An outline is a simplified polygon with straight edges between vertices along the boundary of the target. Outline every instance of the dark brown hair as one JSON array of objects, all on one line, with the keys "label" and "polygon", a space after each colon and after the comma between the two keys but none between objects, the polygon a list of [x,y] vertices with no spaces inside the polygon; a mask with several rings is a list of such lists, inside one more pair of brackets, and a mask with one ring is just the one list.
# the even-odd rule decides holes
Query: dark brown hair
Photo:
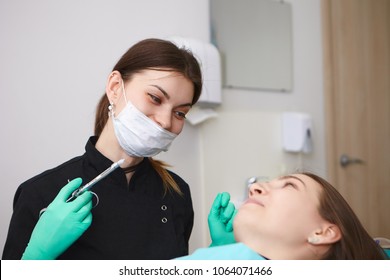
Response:
[{"label": "dark brown hair", "polygon": [[[180,48],[170,41],[153,38],[149,38],[141,41],[132,46],[120,59],[114,67],[112,71],[119,71],[124,81],[129,81],[133,75],[147,69],[178,72],[193,83],[194,89],[194,93],[192,101],[192,106],[196,103],[200,96],[202,88],[202,76],[199,63],[189,49]],[[101,98],[98,104],[96,113],[94,134],[99,137],[108,120],[108,111],[109,101],[105,93]],[[162,179],[166,190],[172,189],[181,194],[181,192],[175,181],[165,168],[167,164],[163,162],[149,158],[153,167]]]},{"label": "dark brown hair", "polygon": [[316,175],[309,172],[301,172],[301,173],[311,178],[320,184],[322,188],[320,199],[319,212],[324,219],[338,226],[343,237],[337,242],[333,244],[323,259],[344,260],[363,260],[386,259],[384,252],[381,248],[367,232],[352,209],[337,189],[324,179]]}]

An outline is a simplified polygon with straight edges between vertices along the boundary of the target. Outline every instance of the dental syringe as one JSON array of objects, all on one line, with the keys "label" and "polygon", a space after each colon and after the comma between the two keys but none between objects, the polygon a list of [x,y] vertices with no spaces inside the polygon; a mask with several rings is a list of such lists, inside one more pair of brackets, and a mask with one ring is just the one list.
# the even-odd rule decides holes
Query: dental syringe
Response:
[{"label": "dental syringe", "polygon": [[91,187],[104,178],[111,173],[121,165],[124,161],[124,159],[122,159],[114,163],[108,168],[84,186],[80,187],[74,191],[70,197],[65,201],[68,202],[69,202],[73,200],[86,191],[88,191]]}]

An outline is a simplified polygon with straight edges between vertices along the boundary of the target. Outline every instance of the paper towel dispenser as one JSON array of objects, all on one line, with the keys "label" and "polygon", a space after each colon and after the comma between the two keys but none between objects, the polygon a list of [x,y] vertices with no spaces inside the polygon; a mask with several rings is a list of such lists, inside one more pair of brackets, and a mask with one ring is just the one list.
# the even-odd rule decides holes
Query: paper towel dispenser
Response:
[{"label": "paper towel dispenser", "polygon": [[312,148],[312,123],[311,118],[308,114],[297,112],[286,112],[282,114],[283,144],[284,150],[290,152],[302,152],[307,153],[311,152]]},{"label": "paper towel dispenser", "polygon": [[179,37],[170,37],[169,40],[173,42],[180,47],[184,47],[190,50],[198,60],[200,64],[203,77],[203,87],[201,95],[199,100],[197,104],[203,107],[214,107],[221,104],[222,98],[221,64],[220,55],[216,47],[210,43],[205,42],[195,39],[191,38]]}]

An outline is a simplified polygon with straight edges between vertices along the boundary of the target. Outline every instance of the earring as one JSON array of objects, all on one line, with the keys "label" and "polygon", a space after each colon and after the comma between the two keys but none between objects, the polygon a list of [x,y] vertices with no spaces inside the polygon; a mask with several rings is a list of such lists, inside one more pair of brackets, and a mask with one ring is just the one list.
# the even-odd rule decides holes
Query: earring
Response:
[{"label": "earring", "polygon": [[321,240],[317,237],[309,237],[308,240],[309,243],[312,244],[316,244]]},{"label": "earring", "polygon": [[108,114],[109,116],[113,116],[114,114],[114,106],[115,106],[113,102],[110,101],[110,105],[108,107]]}]

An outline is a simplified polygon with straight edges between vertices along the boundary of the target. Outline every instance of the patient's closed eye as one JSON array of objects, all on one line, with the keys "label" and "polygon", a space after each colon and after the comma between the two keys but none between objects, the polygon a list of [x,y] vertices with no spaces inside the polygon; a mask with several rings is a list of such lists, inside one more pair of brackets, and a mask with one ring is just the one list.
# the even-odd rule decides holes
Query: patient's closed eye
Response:
[{"label": "patient's closed eye", "polygon": [[283,184],[283,188],[287,187],[291,187],[295,189],[297,189],[297,185],[295,183],[288,181],[284,183]]}]

